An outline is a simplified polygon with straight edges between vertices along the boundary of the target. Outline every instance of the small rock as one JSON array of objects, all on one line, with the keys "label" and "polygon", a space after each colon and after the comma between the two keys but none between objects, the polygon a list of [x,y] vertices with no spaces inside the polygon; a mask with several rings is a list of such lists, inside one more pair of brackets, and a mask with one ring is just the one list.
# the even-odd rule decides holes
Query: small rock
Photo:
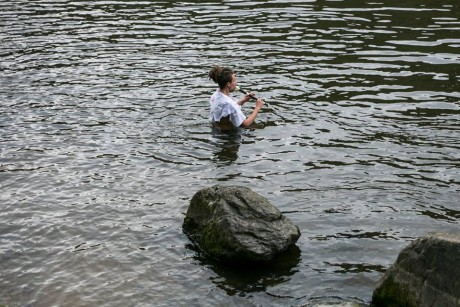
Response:
[{"label": "small rock", "polygon": [[300,236],[299,228],[288,219],[274,206],[268,202],[268,200],[246,187],[217,185],[209,188],[202,189],[193,196],[183,224],[183,229],[198,245],[204,252],[217,260],[239,262],[265,262],[269,261],[295,243]]},{"label": "small rock", "polygon": [[342,303],[333,303],[329,304],[325,303],[315,304],[310,307],[360,307],[360,305],[356,303],[352,302],[344,302]]}]

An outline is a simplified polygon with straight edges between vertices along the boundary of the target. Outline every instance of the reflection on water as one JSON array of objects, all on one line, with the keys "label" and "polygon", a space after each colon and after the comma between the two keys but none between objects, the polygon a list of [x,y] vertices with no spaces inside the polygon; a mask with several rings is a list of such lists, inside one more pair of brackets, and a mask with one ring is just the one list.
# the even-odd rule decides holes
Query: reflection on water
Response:
[{"label": "reflection on water", "polygon": [[264,292],[269,288],[288,281],[290,277],[297,272],[297,267],[301,260],[301,250],[295,245],[290,248],[276,257],[270,262],[265,264],[245,266],[241,264],[223,264],[216,262],[202,254],[197,247],[190,245],[187,247],[194,250],[197,253],[195,259],[202,265],[207,266],[217,274],[209,279],[218,287],[222,289],[229,295],[236,295],[243,296],[249,293],[256,292]]},{"label": "reflection on water", "polygon": [[[198,305],[279,306],[346,301],[368,303],[375,284],[403,247],[415,238],[431,231],[459,231],[460,100],[458,67],[460,60],[460,9],[458,0],[401,2],[260,0],[256,1],[84,1],[14,0],[0,2],[0,179],[2,209],[0,216],[0,306],[92,305]],[[205,261],[195,250],[186,247],[190,242],[180,229],[190,199],[197,190],[220,183],[243,185],[266,197],[300,228],[302,234],[292,259],[248,274]],[[216,86],[206,78],[209,70],[214,64],[235,68],[240,85],[268,101],[251,128],[226,133],[209,128],[209,98]],[[242,112],[249,112],[253,105],[249,102]]]},{"label": "reflection on water", "polygon": [[242,138],[243,129],[241,128],[229,129],[231,130],[226,129],[224,130],[217,127],[212,127],[212,131],[213,143],[215,145],[216,149],[214,153],[214,160],[218,165],[222,166],[229,165],[236,161],[238,157],[238,151],[241,144]]}]

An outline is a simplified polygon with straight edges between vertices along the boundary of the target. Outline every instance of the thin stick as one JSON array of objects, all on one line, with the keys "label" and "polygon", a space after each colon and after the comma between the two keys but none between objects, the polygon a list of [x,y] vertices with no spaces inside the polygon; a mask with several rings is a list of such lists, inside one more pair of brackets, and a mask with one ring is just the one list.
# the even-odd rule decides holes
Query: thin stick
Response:
[{"label": "thin stick", "polygon": [[250,95],[248,96],[255,100],[256,100],[259,98],[253,94],[251,94],[247,91],[244,90],[238,86],[236,86],[235,89],[236,90],[241,92],[245,94],[246,95]]}]

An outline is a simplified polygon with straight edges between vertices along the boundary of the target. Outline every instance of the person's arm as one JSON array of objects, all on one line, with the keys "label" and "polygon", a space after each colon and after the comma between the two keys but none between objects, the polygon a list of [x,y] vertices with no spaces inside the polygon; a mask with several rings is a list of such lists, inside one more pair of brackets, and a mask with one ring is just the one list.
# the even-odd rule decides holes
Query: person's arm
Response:
[{"label": "person's arm", "polygon": [[252,113],[242,122],[241,126],[243,127],[247,127],[252,124],[255,120],[258,114],[264,103],[264,101],[263,100],[259,98],[256,102],[256,105]]},{"label": "person's arm", "polygon": [[238,105],[243,106],[244,104],[245,103],[249,101],[251,97],[251,95],[252,95],[254,94],[250,93],[248,94],[247,94],[241,99],[237,102]]}]

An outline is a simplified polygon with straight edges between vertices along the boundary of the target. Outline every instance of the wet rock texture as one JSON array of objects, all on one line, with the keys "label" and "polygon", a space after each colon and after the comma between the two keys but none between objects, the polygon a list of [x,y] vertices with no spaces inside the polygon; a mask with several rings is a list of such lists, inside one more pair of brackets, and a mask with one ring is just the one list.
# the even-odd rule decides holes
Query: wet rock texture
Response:
[{"label": "wet rock texture", "polygon": [[418,307],[431,306],[456,307],[460,306],[460,233],[432,233],[418,239],[401,251],[396,261],[389,269],[380,281],[373,294],[372,302],[371,306],[411,306]]},{"label": "wet rock texture", "polygon": [[296,242],[300,236],[299,228],[287,218],[273,205],[266,199],[248,188],[239,186],[226,186],[219,185],[200,190],[192,197],[183,225],[183,229],[198,246],[208,255],[218,260],[236,262],[267,262]]}]

